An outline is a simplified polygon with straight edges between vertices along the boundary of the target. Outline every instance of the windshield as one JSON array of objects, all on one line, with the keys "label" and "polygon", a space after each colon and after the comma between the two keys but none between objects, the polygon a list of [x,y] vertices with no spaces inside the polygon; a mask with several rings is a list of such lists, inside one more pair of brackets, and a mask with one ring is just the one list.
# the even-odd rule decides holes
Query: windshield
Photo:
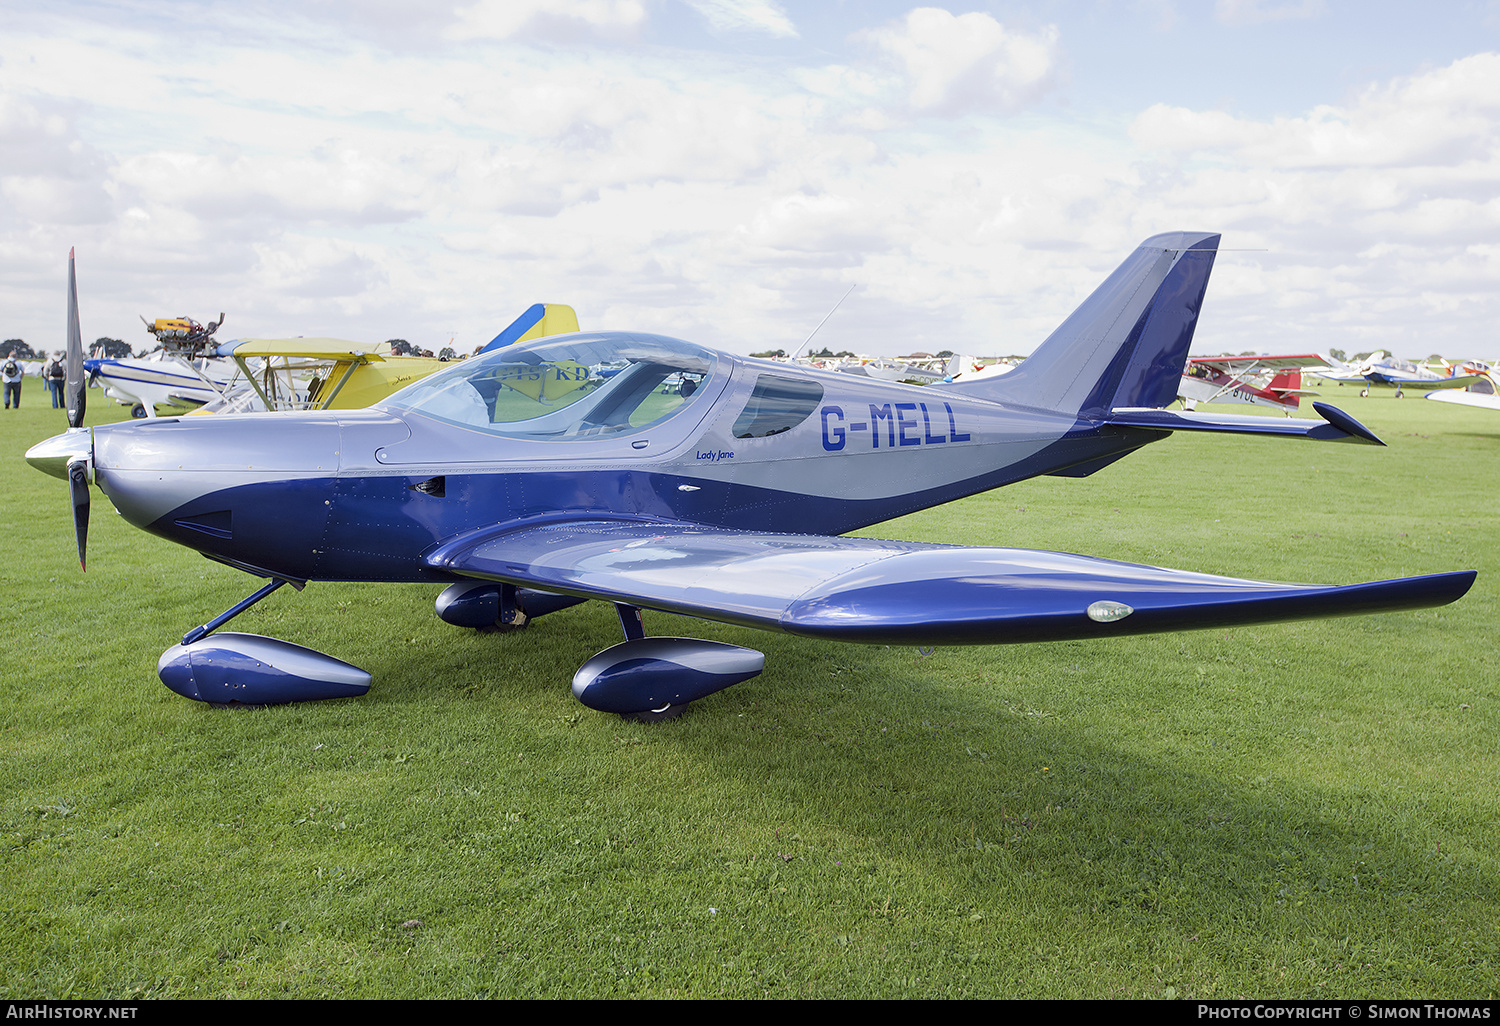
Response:
[{"label": "windshield", "polygon": [[471,358],[393,394],[380,405],[406,410],[506,436],[538,440],[560,440],[633,433],[667,420],[691,404],[715,369],[716,357],[711,351],[667,337],[621,333],[590,333],[509,346]]}]

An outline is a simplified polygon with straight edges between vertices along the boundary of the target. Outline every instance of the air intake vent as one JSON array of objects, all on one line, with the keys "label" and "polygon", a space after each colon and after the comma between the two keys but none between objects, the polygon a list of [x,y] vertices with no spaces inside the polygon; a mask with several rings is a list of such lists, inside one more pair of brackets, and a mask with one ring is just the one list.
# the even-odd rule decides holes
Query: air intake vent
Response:
[{"label": "air intake vent", "polygon": [[232,538],[231,510],[222,510],[174,520],[177,526],[202,533],[216,538],[227,539]]}]

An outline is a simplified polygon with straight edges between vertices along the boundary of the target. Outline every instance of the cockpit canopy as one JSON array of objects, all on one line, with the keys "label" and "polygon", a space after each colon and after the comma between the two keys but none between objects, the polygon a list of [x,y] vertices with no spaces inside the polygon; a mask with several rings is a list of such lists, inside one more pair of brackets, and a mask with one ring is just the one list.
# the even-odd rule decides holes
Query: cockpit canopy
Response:
[{"label": "cockpit canopy", "polygon": [[392,394],[380,405],[416,413],[500,435],[531,440],[569,440],[601,436],[617,437],[641,431],[677,415],[703,393],[703,385],[713,376],[718,360],[713,351],[663,336],[610,332],[571,335],[509,346],[466,360]]}]

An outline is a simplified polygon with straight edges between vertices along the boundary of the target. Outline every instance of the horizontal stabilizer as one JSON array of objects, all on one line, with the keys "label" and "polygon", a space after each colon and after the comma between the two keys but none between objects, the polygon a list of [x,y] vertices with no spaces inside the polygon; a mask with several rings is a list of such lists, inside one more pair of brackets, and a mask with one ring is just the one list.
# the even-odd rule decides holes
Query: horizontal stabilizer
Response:
[{"label": "horizontal stabilizer", "polygon": [[454,538],[427,556],[428,565],[455,573],[813,637],[886,644],[991,644],[1091,638],[1381,612],[1446,604],[1464,595],[1477,575],[1466,571],[1339,587],[1244,580],[1046,551],[937,545],[854,538],[733,531],[672,523],[593,519],[499,525]]},{"label": "horizontal stabilizer", "polygon": [[1376,435],[1343,411],[1324,403],[1313,403],[1314,409],[1325,419],[1321,422],[1303,418],[1281,418],[1257,416],[1236,416],[1197,412],[1182,412],[1157,409],[1113,409],[1107,416],[1107,423],[1120,426],[1172,430],[1185,430],[1303,437],[1313,440],[1385,445]]}]

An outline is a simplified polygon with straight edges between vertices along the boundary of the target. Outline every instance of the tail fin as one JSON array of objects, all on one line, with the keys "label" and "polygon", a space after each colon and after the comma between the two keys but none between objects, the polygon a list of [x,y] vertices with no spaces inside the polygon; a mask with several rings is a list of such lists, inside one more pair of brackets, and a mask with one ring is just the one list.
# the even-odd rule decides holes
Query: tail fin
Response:
[{"label": "tail fin", "polygon": [[1221,236],[1216,233],[1174,232],[1148,238],[1016,370],[1002,376],[943,386],[993,400],[1088,416],[1106,415],[1112,408],[1162,408],[1174,401]]},{"label": "tail fin", "polygon": [[1300,369],[1293,369],[1273,375],[1266,387],[1268,391],[1278,394],[1279,399],[1287,406],[1294,408],[1300,408],[1300,394],[1302,387],[1302,375]]},{"label": "tail fin", "polygon": [[486,352],[513,343],[547,336],[579,332],[579,327],[575,312],[570,306],[559,304],[544,304],[539,303],[531,306],[511,324],[479,351]]}]

